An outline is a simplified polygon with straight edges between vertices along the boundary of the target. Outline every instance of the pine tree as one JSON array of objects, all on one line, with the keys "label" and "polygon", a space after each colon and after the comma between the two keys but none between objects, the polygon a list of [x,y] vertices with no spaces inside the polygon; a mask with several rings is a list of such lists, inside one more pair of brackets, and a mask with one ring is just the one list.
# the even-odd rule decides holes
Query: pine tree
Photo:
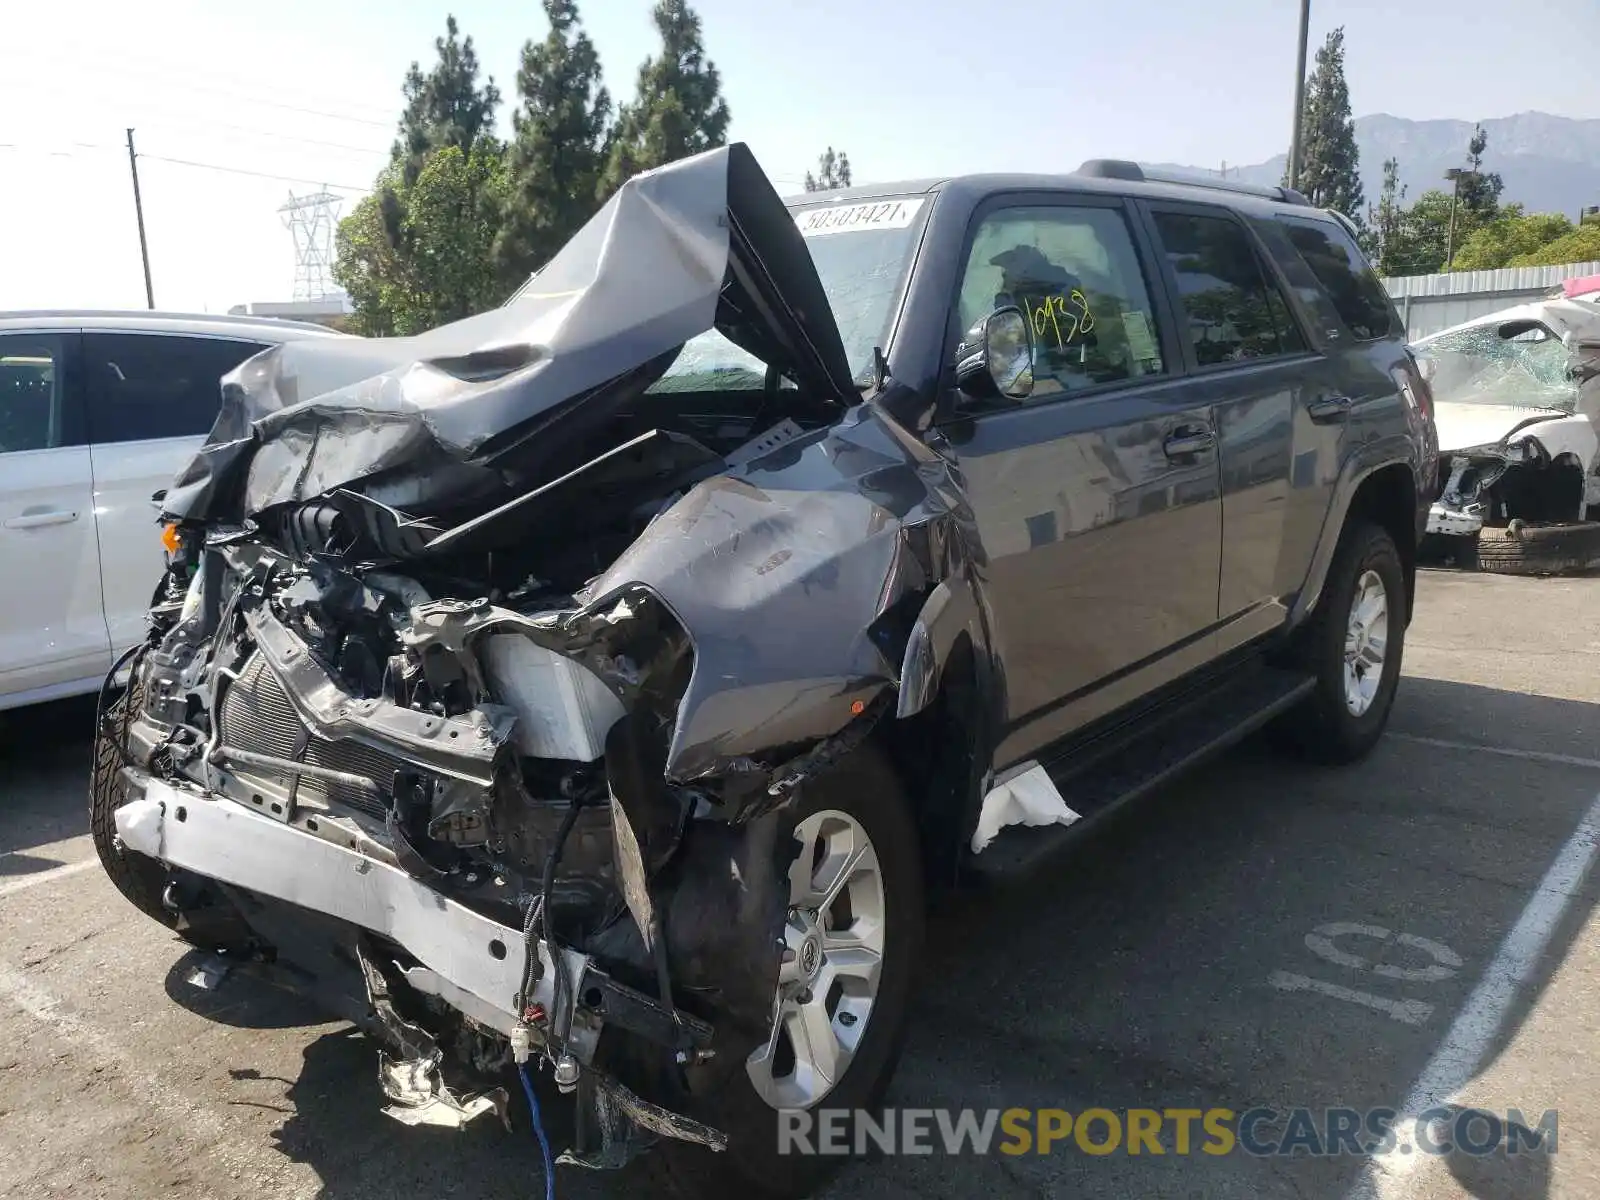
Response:
[{"label": "pine tree", "polygon": [[1379,273],[1386,276],[1396,273],[1393,269],[1398,263],[1403,244],[1403,223],[1407,215],[1403,203],[1407,189],[1400,183],[1398,159],[1390,158],[1383,163],[1383,181],[1377,205],[1368,208],[1363,246]]},{"label": "pine tree", "polygon": [[660,54],[647,59],[639,69],[635,99],[620,110],[599,194],[605,198],[635,174],[725,144],[730,112],[720,93],[720,77],[714,63],[705,56],[701,20],[684,0],[658,0],[652,15],[662,42]]},{"label": "pine tree", "polygon": [[1299,188],[1316,206],[1337,210],[1359,223],[1365,201],[1359,174],[1359,160],[1348,88],[1344,73],[1344,32],[1342,26],[1330,32],[1316,55],[1314,68],[1307,81],[1301,136],[1302,160]]},{"label": "pine tree", "polygon": [[349,292],[354,308],[353,326],[366,334],[412,333],[490,306],[503,294],[490,259],[490,245],[500,224],[506,189],[502,147],[491,131],[500,96],[492,80],[480,81],[480,68],[471,37],[462,38],[454,16],[447,18],[447,36],[435,40],[437,59],[427,73],[413,61],[402,86],[405,103],[389,165],[379,173],[373,191],[339,224],[334,277]]},{"label": "pine tree", "polygon": [[847,154],[841,151],[836,154],[831,144],[818,159],[818,173],[815,177],[808,170],[804,179],[804,186],[807,193],[851,187],[851,167]]},{"label": "pine tree", "polygon": [[414,183],[429,152],[443,146],[454,146],[466,153],[482,135],[492,134],[494,116],[501,96],[491,77],[479,86],[480,67],[471,36],[461,39],[456,18],[447,16],[447,35],[434,41],[438,59],[425,75],[416,61],[411,64],[402,87],[406,103],[399,124],[398,137],[391,150],[391,161],[403,164],[402,181],[408,187]]},{"label": "pine tree", "polygon": [[597,187],[605,164],[607,128],[613,103],[602,81],[600,58],[589,36],[582,30],[576,0],[543,0],[551,30],[540,44],[530,40],[523,46],[517,80],[519,107],[512,114],[513,134],[509,150],[510,194],[505,220],[495,245],[495,260],[504,280],[518,283],[549,259],[595,211]]},{"label": "pine tree", "polygon": [[1482,171],[1483,156],[1488,144],[1488,136],[1480,124],[1476,124],[1468,148],[1468,158],[1471,174],[1463,175],[1459,182],[1458,205],[1458,227],[1463,218],[1468,229],[1475,229],[1495,219],[1499,213],[1499,201],[1504,189],[1504,183],[1499,173]]}]

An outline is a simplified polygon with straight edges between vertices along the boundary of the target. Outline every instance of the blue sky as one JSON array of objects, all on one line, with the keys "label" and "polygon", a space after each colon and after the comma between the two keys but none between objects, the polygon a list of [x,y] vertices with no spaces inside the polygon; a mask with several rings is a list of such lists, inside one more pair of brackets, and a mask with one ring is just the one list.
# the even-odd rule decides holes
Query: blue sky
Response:
[{"label": "blue sky", "polygon": [[[288,298],[293,248],[276,212],[289,193],[327,182],[354,198],[384,161],[407,63],[427,56],[453,10],[509,100],[520,43],[545,32],[541,7],[532,0],[277,0],[269,5],[163,0],[9,4],[0,52],[0,227],[5,230],[0,306],[143,306],[142,288],[123,129],[136,126],[157,304],[218,311],[237,302]],[[1169,0],[1091,5],[1034,0],[985,5],[953,0],[813,0],[791,5],[699,0],[709,53],[721,70],[736,137],[749,142],[782,191],[792,191],[826,144],[848,150],[859,182],[986,168],[1068,170],[1087,157],[1110,156],[1211,165],[1257,162],[1285,149],[1289,134],[1297,0]],[[1591,0],[1524,0],[1512,8],[1484,0],[1312,0],[1312,46],[1334,25],[1344,24],[1354,112],[1475,119],[1533,110],[1600,118],[1600,75],[1593,68],[1600,10]],[[638,62],[654,48],[648,0],[587,0],[582,9],[616,96],[630,96]],[[162,159],[244,169],[303,181],[257,178]]]}]

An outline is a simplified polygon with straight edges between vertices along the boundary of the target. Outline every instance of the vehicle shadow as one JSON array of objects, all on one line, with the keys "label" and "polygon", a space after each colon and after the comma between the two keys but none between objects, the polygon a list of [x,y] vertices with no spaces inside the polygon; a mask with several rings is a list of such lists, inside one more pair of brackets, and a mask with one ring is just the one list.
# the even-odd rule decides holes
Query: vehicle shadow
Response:
[{"label": "vehicle shadow", "polygon": [[[1406,739],[1403,707],[1390,736],[1366,762],[1337,770],[1299,765],[1255,739],[1193,776],[1113,815],[1026,885],[962,898],[931,919],[906,1052],[888,1100],[895,1107],[1111,1109],[1400,1108],[1550,866],[1594,802],[1600,772],[1428,746]],[[512,1093],[509,1133],[489,1117],[460,1132],[404,1128],[381,1115],[373,1044],[344,1030],[312,1037],[284,1098],[293,1111],[275,1136],[280,1151],[317,1172],[324,1200],[406,1195],[526,1198],[542,1189],[540,1157],[522,1098]],[[1362,1157],[1175,1154],[1168,1134],[1166,1155],[1086,1154],[1068,1141],[1043,1154],[946,1155],[887,1155],[845,1169],[824,1196],[1023,1197],[1344,1197],[1369,1165]],[[1462,969],[1429,990],[1372,976],[1347,978],[1307,952],[1308,933],[1334,920],[1426,936],[1460,954]],[[1600,873],[1591,873],[1575,894],[1475,1066],[1471,1103],[1499,1117],[1540,1100],[1486,1079],[1523,1027],[1595,905]],[[1600,706],[1454,683],[1408,684],[1408,697],[1428,704],[1431,723],[1489,719],[1528,734],[1580,730],[1600,743]],[[1455,1154],[1429,1162],[1480,1200],[1538,1200],[1550,1193],[1550,1160],[1543,1154]],[[175,965],[168,991],[193,1010],[250,1029],[322,1018],[297,1002],[229,986],[197,1006]],[[1276,988],[1268,981],[1284,969],[1322,977],[1390,1002],[1405,997],[1429,1012],[1412,1025],[1358,1003]],[[611,1176],[558,1167],[558,1192],[573,1198],[653,1195],[637,1168]],[[548,1121],[559,1121],[567,1105],[552,1093],[540,1097]]]},{"label": "vehicle shadow", "polygon": [[[88,827],[87,802],[90,754],[95,707],[92,699],[80,698],[0,713],[0,874],[31,874],[31,868],[18,868],[15,853],[84,834]],[[59,865],[54,861],[40,860],[40,870]]]}]

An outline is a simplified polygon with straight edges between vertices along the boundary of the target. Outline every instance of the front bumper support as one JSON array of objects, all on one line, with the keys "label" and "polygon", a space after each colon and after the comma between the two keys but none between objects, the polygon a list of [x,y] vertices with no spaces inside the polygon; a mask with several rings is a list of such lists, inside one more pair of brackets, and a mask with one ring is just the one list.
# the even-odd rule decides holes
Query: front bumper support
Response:
[{"label": "front bumper support", "polygon": [[1452,536],[1470,536],[1478,534],[1483,529],[1484,517],[1480,505],[1475,504],[1462,508],[1448,507],[1442,502],[1436,502],[1430,507],[1425,533]]},{"label": "front bumper support", "polygon": [[[185,790],[151,779],[142,797],[123,804],[115,814],[118,835],[128,849],[210,878],[335,917],[394,941],[417,959],[427,970],[407,972],[407,980],[424,991],[437,979],[437,994],[478,1022],[509,1036],[518,1021],[515,1005],[527,952],[522,932],[474,912],[395,867],[347,847],[255,813],[228,799]],[[555,976],[543,943],[536,944],[540,972],[528,1004],[541,1006],[556,1021]],[[571,1051],[586,1062],[599,1033],[598,1021],[573,1022]],[[582,980],[589,965],[587,956],[559,947],[568,980]],[[574,988],[565,988],[562,997],[568,1004]]]}]

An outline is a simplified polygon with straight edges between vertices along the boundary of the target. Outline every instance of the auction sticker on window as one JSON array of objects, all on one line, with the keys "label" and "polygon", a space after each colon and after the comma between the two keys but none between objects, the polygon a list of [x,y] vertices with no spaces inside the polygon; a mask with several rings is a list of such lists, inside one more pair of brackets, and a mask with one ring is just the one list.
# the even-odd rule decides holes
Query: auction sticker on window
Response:
[{"label": "auction sticker on window", "polygon": [[796,224],[804,238],[852,231],[907,228],[924,202],[922,198],[898,200],[887,200],[836,206],[822,206],[804,210],[796,214]]}]

